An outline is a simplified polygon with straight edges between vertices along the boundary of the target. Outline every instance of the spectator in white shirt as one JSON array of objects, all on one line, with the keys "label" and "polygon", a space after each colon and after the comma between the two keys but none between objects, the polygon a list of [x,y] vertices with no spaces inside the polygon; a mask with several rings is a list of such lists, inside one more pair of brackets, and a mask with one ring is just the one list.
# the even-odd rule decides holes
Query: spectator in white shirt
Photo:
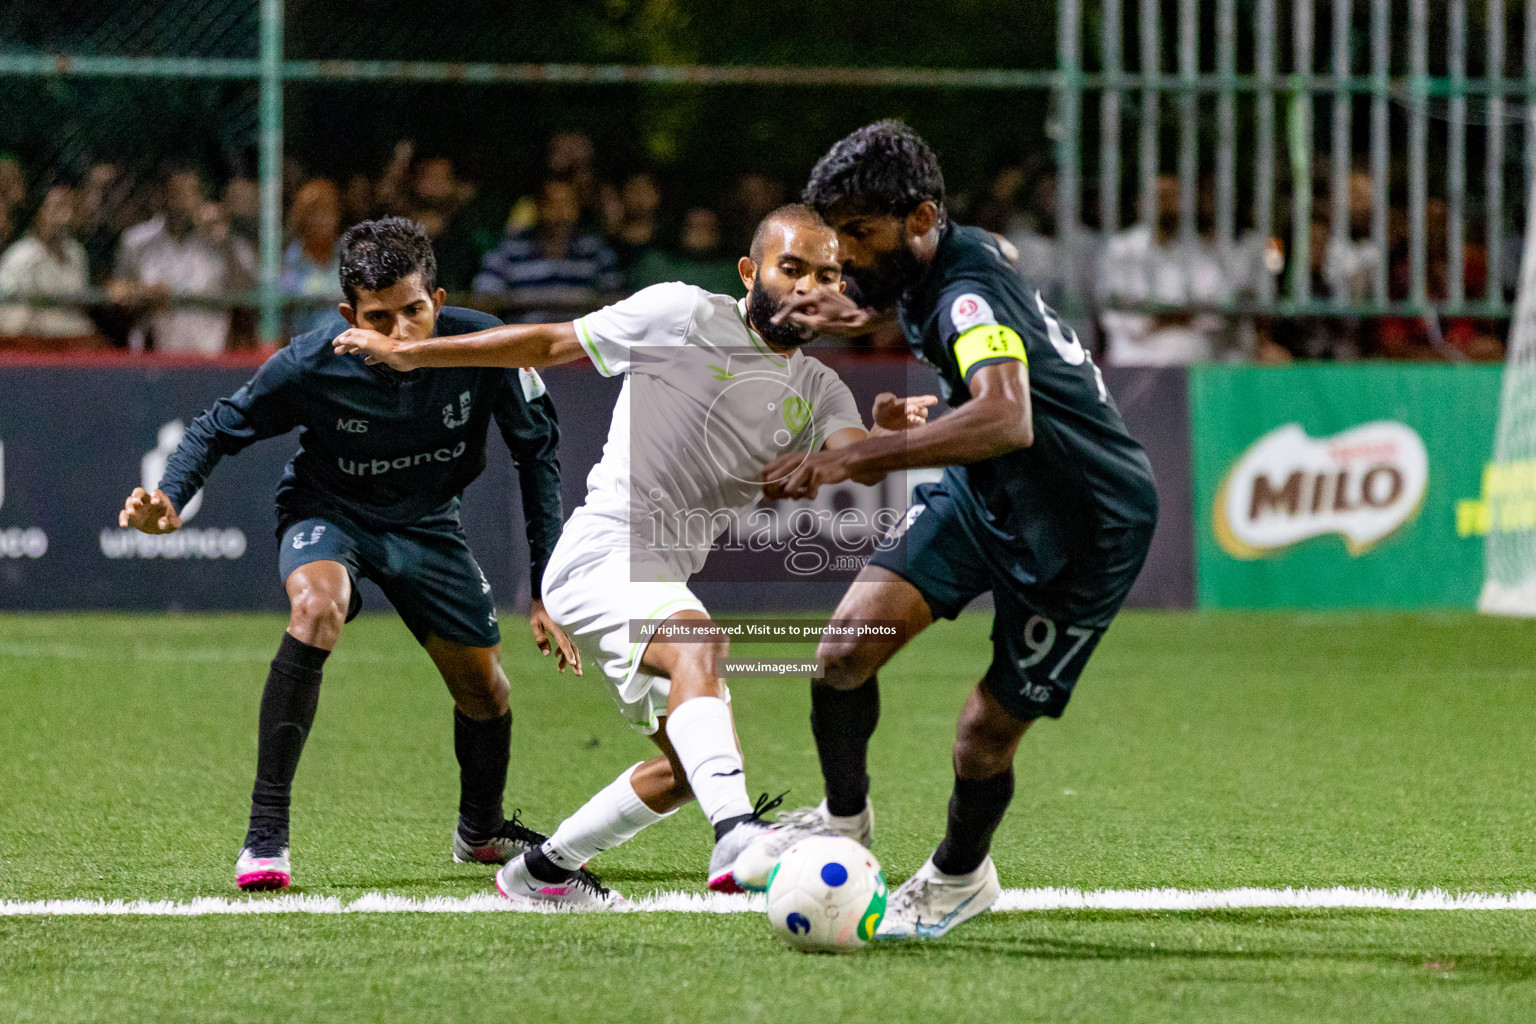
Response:
[{"label": "spectator in white shirt", "polygon": [[[45,296],[65,296],[85,292],[89,282],[87,259],[83,245],[71,235],[75,213],[75,192],[68,186],[56,185],[48,190],[29,231],[0,254],[0,293]],[[95,334],[93,323],[80,307],[23,304],[0,307],[0,336],[82,338]]]},{"label": "spectator in white shirt", "polygon": [[1323,232],[1327,239],[1321,272],[1332,298],[1340,301],[1363,300],[1370,298],[1376,269],[1383,263],[1384,255],[1370,239],[1370,218],[1374,201],[1375,185],[1369,173],[1362,170],[1352,170],[1348,179],[1348,223],[1345,238],[1336,238]]},{"label": "spectator in white shirt", "polygon": [[1227,253],[1217,243],[1204,237],[1180,238],[1179,178],[1164,174],[1157,179],[1157,215],[1107,238],[1102,252],[1098,285],[1107,360],[1111,365],[1138,366],[1184,365],[1249,354],[1257,344],[1250,318],[1229,316],[1209,310],[1148,312],[1123,308],[1129,305],[1216,306],[1254,293],[1263,274],[1263,240],[1242,239]]},{"label": "spectator in white shirt", "polygon": [[151,310],[142,322],[157,352],[216,356],[226,351],[231,325],[231,309],[186,306],[165,309],[167,298],[242,292],[254,285],[257,258],[251,244],[231,232],[227,215],[219,204],[207,200],[201,175],[191,169],[177,168],[163,176],[160,194],[161,212],[148,221],[127,229],[120,244],[110,287],[115,300]]}]

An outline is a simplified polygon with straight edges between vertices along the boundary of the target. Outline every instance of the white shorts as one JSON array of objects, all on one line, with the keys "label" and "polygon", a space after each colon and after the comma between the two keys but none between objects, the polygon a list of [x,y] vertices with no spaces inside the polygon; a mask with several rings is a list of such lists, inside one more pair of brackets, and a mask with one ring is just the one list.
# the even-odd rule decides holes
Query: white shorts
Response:
[{"label": "white shorts", "polygon": [[546,612],[571,638],[580,652],[584,673],[600,667],[622,716],[642,735],[655,734],[659,716],[665,715],[670,681],[640,670],[646,642],[631,639],[631,620],[662,620],[685,610],[707,611],[685,582],[632,582],[632,575],[665,580],[671,572],[656,559],[636,573],[632,562],[648,554],[633,543],[625,525],[603,515],[577,513],[567,522],[544,574],[542,589]]}]

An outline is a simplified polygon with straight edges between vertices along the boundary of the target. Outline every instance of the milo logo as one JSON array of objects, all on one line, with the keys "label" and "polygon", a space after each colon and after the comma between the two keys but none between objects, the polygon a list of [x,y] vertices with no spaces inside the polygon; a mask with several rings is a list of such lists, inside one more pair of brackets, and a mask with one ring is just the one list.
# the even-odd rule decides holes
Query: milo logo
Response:
[{"label": "milo logo", "polygon": [[1428,460],[1423,440],[1411,427],[1396,421],[1374,421],[1326,438],[1310,438],[1299,423],[1284,424],[1257,439],[1233,465],[1216,497],[1213,515],[1215,537],[1223,550],[1235,558],[1255,559],[1308,539],[1329,534],[1340,534],[1350,555],[1360,555],[1395,532],[1415,514],[1422,501],[1428,482]]}]

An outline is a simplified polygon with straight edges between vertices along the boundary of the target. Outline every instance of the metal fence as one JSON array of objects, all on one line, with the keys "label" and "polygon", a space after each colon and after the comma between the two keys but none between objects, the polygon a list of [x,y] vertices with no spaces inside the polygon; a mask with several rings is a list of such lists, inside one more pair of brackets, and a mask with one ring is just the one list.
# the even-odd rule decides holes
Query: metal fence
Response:
[{"label": "metal fence", "polygon": [[[1210,234],[1218,247],[1230,251],[1244,227],[1289,249],[1283,280],[1266,282],[1249,306],[1282,314],[1459,314],[1507,316],[1502,276],[1536,163],[1536,5],[1487,0],[1470,14],[1467,0],[1295,0],[1280,6],[1273,0],[1060,0],[1058,7],[1058,221],[1070,231],[1088,215],[1107,233],[1125,219],[1122,197],[1133,187],[1141,222],[1157,204],[1156,176],[1170,166],[1179,179],[1179,236],[1196,236],[1199,182],[1208,175],[1215,202]],[[1379,253],[1363,295],[1318,294],[1308,265],[1319,222],[1330,242],[1351,239],[1350,173],[1357,169],[1370,177],[1370,211],[1364,239]],[[1488,283],[1481,295],[1468,295],[1465,285],[1468,246],[1480,249]],[[1430,288],[1431,245],[1443,226],[1444,289]],[[1389,278],[1393,248],[1406,251],[1405,282]],[[1394,210],[1406,220],[1404,238],[1394,238]],[[1096,192],[1096,209],[1085,210],[1085,182]],[[1432,220],[1443,208],[1444,226]]]},{"label": "metal fence", "polygon": [[[1178,238],[1206,240],[1223,253],[1250,237],[1277,244],[1284,276],[1263,276],[1252,293],[1219,302],[1220,308],[1291,315],[1449,314],[1507,316],[1502,267],[1518,249],[1522,204],[1536,160],[1536,2],[1444,0],[1291,0],[1057,0],[1057,66],[1053,69],[836,68],[498,63],[284,59],[284,0],[228,0],[223,4],[88,5],[100,24],[72,26],[65,51],[18,30],[0,33],[0,80],[85,88],[92,82],[139,82],[165,91],[210,88],[233,141],[254,138],[259,154],[262,337],[275,338],[280,330],[281,182],[285,86],[342,82],[520,85],[807,88],[970,91],[1052,99],[1058,241],[1069,246],[1156,219],[1160,173],[1178,178]],[[1316,235],[1374,248],[1367,287],[1356,295],[1319,285],[1310,265]],[[1351,226],[1350,172],[1365,173],[1372,184],[1368,224]],[[134,119],[156,117],[153,94],[141,91],[136,109],[123,111],[119,127],[131,133]],[[1475,249],[1488,284],[1471,294],[1465,286],[1468,253]],[[18,4],[1,14],[24,21],[47,5]]]}]

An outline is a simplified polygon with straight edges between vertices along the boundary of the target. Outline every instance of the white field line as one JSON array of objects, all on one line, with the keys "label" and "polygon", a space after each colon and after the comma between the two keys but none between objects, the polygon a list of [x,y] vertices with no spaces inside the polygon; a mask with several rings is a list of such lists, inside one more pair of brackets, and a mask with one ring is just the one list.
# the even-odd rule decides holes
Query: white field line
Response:
[{"label": "white field line", "polygon": [[[1198,890],[1163,889],[1086,891],[1054,888],[1006,889],[992,909],[998,911],[1038,911],[1072,909],[1131,911],[1188,911],[1238,909],[1532,910],[1536,910],[1536,892],[1494,893],[1449,893],[1440,889],[1406,891],[1339,887],[1321,888]],[[513,904],[490,892],[464,898],[448,897],[413,898],[373,892],[347,903],[336,897],[297,895],[235,899],[208,897],[185,902],[72,900],[0,901],[0,917],[39,916],[182,916],[274,914],[561,912],[545,908]],[[761,896],[669,892],[635,900],[622,907],[623,912],[735,913],[762,912],[765,904]]]}]

